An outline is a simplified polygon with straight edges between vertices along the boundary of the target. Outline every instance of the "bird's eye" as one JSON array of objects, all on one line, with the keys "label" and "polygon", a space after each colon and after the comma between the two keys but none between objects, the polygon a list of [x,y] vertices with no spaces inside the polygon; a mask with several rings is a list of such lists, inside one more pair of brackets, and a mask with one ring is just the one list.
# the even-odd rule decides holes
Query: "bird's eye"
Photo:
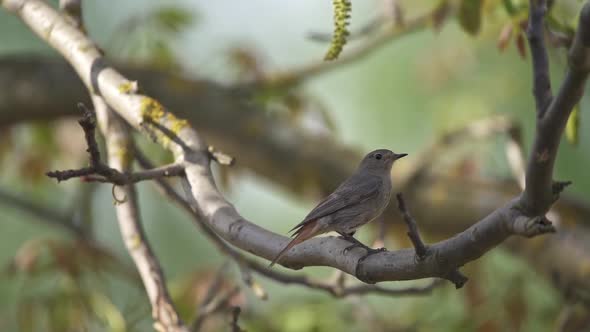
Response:
[{"label": "bird's eye", "polygon": [[375,153],[375,158],[378,160],[382,159],[382,154],[378,153],[376,155]]}]

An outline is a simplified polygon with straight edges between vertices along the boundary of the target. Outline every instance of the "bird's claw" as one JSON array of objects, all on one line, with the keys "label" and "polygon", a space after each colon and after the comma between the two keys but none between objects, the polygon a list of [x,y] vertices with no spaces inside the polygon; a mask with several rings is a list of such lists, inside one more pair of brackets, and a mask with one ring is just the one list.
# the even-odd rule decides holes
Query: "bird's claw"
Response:
[{"label": "bird's claw", "polygon": [[367,246],[361,243],[355,243],[347,247],[343,250],[344,255],[345,254],[352,249],[358,247],[365,249],[367,252],[367,256],[370,255],[388,250],[385,248],[384,247],[375,249]]}]

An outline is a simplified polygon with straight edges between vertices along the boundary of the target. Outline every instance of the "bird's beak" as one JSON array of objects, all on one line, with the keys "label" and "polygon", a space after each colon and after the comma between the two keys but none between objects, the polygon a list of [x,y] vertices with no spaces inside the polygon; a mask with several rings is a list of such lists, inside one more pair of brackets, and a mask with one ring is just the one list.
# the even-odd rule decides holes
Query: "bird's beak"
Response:
[{"label": "bird's beak", "polygon": [[399,154],[394,154],[394,160],[400,159],[408,155],[407,153],[403,153]]}]

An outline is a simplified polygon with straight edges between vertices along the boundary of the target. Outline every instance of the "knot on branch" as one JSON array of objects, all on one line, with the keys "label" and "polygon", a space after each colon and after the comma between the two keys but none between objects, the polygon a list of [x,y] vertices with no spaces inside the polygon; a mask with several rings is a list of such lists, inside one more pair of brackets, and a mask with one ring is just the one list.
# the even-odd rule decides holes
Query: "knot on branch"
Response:
[{"label": "knot on branch", "polygon": [[214,160],[221,165],[228,166],[232,166],[235,162],[235,158],[218,150],[216,150],[213,146],[209,146],[207,150],[207,152],[210,158]]},{"label": "knot on branch", "polygon": [[445,276],[446,279],[450,281],[455,285],[456,289],[459,289],[463,287],[468,280],[468,278],[464,275],[457,269],[455,269]]},{"label": "knot on branch", "polygon": [[522,215],[514,220],[513,226],[513,230],[515,234],[530,238],[536,236],[543,234],[550,233],[555,233],[556,230],[551,221],[544,216],[540,216],[530,217]]}]

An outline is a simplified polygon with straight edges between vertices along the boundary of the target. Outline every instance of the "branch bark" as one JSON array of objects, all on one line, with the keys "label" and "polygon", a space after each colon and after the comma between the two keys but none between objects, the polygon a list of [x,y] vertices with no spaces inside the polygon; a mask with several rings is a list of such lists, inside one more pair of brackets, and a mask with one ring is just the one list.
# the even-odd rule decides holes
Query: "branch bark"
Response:
[{"label": "branch bark", "polygon": [[[126,197],[125,201],[116,204],[116,214],[123,241],[139,272],[152,307],[152,316],[154,320],[154,327],[157,331],[166,332],[190,332],[178,315],[168,292],[163,271],[149,243],[141,224],[136,192],[134,184],[125,184],[118,187]],[[101,130],[105,137],[109,166],[121,172],[129,172],[132,158],[131,151],[132,145],[130,135],[126,126],[109,108],[100,97],[94,97],[95,106]]]},{"label": "branch bark", "polygon": [[[430,277],[446,277],[452,271],[470,261],[476,259],[512,235],[532,236],[554,230],[542,215],[555,200],[551,189],[551,176],[558,143],[569,112],[578,99],[587,76],[590,21],[590,6],[587,2],[580,19],[579,29],[570,56],[570,70],[558,95],[549,107],[543,121],[539,119],[537,135],[529,163],[537,166],[528,169],[527,188],[522,196],[516,198],[498,209],[465,231],[451,238],[432,245],[432,254],[419,262],[415,262],[413,251],[407,249],[373,255],[359,263],[365,251],[353,250],[345,255],[341,254],[349,243],[335,238],[321,238],[308,241],[295,248],[282,261],[288,267],[297,268],[314,265],[332,266],[370,283],[379,281],[415,279]],[[194,207],[215,231],[229,242],[258,256],[270,259],[285,245],[288,239],[268,231],[243,219],[216,189],[209,167],[205,144],[187,124],[168,113],[153,98],[120,89],[132,83],[104,63],[93,43],[77,30],[66,24],[49,7],[39,0],[4,0],[2,5],[9,10],[16,13],[42,38],[62,53],[74,67],[86,85],[102,96],[109,105],[137,130],[158,136],[156,129],[144,127],[146,115],[158,123],[159,127],[177,134],[178,140],[166,141],[160,136],[159,142],[173,151],[179,161],[184,163],[186,176],[190,187],[187,192],[194,200]],[[528,185],[534,178],[540,182],[538,191]],[[152,112],[155,108],[159,116],[155,119]],[[543,163],[533,161],[539,155]],[[550,125],[555,120],[558,125]]]},{"label": "branch bark", "polygon": [[545,214],[560,192],[554,192],[552,175],[557,152],[563,131],[573,107],[577,104],[582,96],[590,67],[590,6],[587,2],[581,11],[578,28],[573,44],[569,51],[568,60],[569,67],[565,77],[555,98],[551,98],[551,88],[549,82],[549,69],[546,52],[543,41],[543,17],[546,10],[546,2],[541,0],[532,0],[530,6],[530,15],[528,31],[528,35],[533,61],[534,92],[537,108],[537,133],[528,160],[526,172],[526,186],[521,198],[522,207],[530,214]]}]

